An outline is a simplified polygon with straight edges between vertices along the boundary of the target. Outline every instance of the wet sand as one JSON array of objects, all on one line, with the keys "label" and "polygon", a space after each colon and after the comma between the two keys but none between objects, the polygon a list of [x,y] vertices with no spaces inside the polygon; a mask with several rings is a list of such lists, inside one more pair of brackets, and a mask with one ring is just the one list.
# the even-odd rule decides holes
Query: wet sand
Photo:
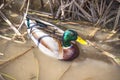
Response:
[{"label": "wet sand", "polygon": [[[83,50],[88,47],[83,47],[79,45],[80,47],[81,48],[82,48],[84,53],[81,53],[79,57],[76,59],[72,61],[60,61],[47,56],[41,52],[40,51],[37,47],[33,49],[24,55],[14,60],[9,62],[9,63],[2,66],[0,66],[0,72],[6,73],[12,76],[18,80],[120,80],[120,67],[116,65],[109,61],[109,59],[105,59],[107,58],[98,54],[101,54],[99,53],[93,49],[91,48],[92,49]],[[20,44],[9,41],[8,41],[1,39],[0,38],[1,43],[0,44],[0,52],[6,53],[5,54],[4,56],[0,56],[0,60],[6,60],[13,56],[17,55],[22,53],[31,47],[31,46],[35,44],[30,40],[25,44]],[[90,51],[89,52],[89,53],[86,52]],[[94,55],[95,54],[97,55]]]}]

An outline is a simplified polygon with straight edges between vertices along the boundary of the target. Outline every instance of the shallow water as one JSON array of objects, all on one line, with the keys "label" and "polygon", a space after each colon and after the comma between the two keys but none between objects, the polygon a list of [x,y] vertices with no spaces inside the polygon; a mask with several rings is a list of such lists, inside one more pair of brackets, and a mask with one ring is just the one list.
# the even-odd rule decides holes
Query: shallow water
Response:
[{"label": "shallow water", "polygon": [[[79,57],[73,61],[68,62],[64,61],[60,61],[47,56],[40,52],[37,47],[36,47],[24,55],[12,61],[7,64],[0,66],[0,72],[6,73],[12,76],[18,80],[120,80],[120,67],[107,61],[102,60],[102,57],[96,56],[93,55],[94,54],[98,54],[95,52],[91,50],[93,49],[89,49],[92,51],[87,54],[81,53]],[[6,53],[5,54],[4,56],[0,56],[0,60],[6,60],[13,56],[17,55],[22,53],[31,47],[31,46],[35,44],[30,40],[25,44],[18,44],[13,42],[0,39],[1,43],[0,44],[0,52]],[[91,57],[88,55],[92,55],[93,56]],[[100,59],[97,59],[98,58]]]},{"label": "shallow water", "polygon": [[[52,58],[45,55],[41,52],[39,50],[37,47],[33,49],[24,55],[21,56],[14,60],[13,60],[6,64],[0,66],[0,72],[6,73],[7,74],[13,77],[17,80],[120,80],[120,67],[115,64],[112,63],[111,60],[104,56],[100,54],[101,53],[91,47],[85,47],[81,46],[80,48],[82,47],[84,53],[81,52],[80,56],[76,59],[70,62],[62,61],[57,60]],[[23,53],[31,47],[31,46],[35,44],[30,40],[28,40],[26,44],[18,44],[11,41],[7,41],[3,39],[0,38],[0,52],[4,53],[4,56],[0,56],[0,63],[1,64],[1,62],[5,62],[7,60],[13,57]],[[7,15],[10,15],[10,17],[12,21],[16,23],[16,22],[19,23],[21,19],[20,15],[16,15],[12,13],[11,14],[7,12],[8,10],[6,12]],[[12,7],[14,12],[19,10],[21,6],[20,5],[16,5],[12,4],[13,7]],[[68,24],[67,28],[71,28],[74,29],[79,32],[82,29],[78,29],[81,27],[76,27],[76,28],[69,25]],[[89,30],[88,32],[84,32],[83,34],[89,33]],[[15,6],[17,6],[16,9],[13,8]],[[84,27],[82,31],[84,31],[85,28]],[[18,16],[20,17],[15,17]],[[17,1],[19,0],[15,0]],[[79,24],[78,26],[80,26]]]}]

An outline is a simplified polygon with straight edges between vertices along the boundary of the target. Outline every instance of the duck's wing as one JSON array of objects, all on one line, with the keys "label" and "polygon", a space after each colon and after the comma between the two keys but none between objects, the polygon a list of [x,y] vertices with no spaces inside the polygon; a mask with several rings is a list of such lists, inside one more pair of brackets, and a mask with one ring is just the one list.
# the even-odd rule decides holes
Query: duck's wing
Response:
[{"label": "duck's wing", "polygon": [[49,50],[54,54],[59,57],[59,54],[60,56],[63,52],[62,46],[60,41],[54,38],[50,37],[47,37],[43,38],[40,42],[43,46]]},{"label": "duck's wing", "polygon": [[51,28],[53,28],[54,30],[58,30],[56,31],[62,34],[64,33],[64,31],[60,29],[60,28],[55,25],[43,20],[29,16],[26,17],[30,19],[30,20],[34,20],[38,25],[43,27],[46,28],[46,27],[50,29]]},{"label": "duck's wing", "polygon": [[37,21],[35,21],[37,25],[41,26],[39,27],[47,28],[47,25],[41,22]]}]

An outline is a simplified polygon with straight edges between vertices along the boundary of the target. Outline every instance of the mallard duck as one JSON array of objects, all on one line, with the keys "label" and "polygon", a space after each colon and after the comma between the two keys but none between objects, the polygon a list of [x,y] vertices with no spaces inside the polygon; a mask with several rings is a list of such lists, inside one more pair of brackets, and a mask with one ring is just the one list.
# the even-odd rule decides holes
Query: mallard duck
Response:
[{"label": "mallard duck", "polygon": [[[64,31],[55,26],[53,26],[47,27],[47,25],[43,23],[39,26],[38,23],[40,24],[41,22],[40,23],[37,21],[33,21],[28,18],[25,21],[25,25],[26,23],[28,33],[31,38],[42,52],[47,55],[55,58],[61,60],[66,60],[64,61],[71,60],[72,60],[79,56],[79,49],[75,42],[76,41],[84,45],[88,44],[87,43],[87,42],[83,40],[83,39],[79,37],[76,31],[72,30],[68,30]],[[61,39],[60,39],[53,37],[48,33],[43,30],[47,29],[51,31],[51,28],[53,31],[53,29],[57,31],[62,34],[62,35]],[[43,27],[41,26],[42,24],[43,26]],[[46,29],[43,29],[44,28]],[[55,33],[54,34],[55,36]]]}]

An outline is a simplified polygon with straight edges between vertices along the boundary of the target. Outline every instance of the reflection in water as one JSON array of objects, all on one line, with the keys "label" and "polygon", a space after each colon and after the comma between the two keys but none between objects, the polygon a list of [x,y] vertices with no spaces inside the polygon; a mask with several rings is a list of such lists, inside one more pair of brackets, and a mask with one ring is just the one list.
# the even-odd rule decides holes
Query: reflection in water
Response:
[{"label": "reflection in water", "polygon": [[[1,67],[0,71],[11,75],[17,79],[18,80],[37,80],[38,75],[39,76],[39,80],[120,80],[120,67],[119,67],[116,65],[111,64],[103,61],[87,58],[86,58],[83,60],[78,59],[80,58],[83,56],[80,56],[75,60],[71,62],[61,61],[57,60],[47,56],[40,52],[37,47],[36,48],[19,58],[11,62],[2,68]],[[9,56],[15,55],[19,53],[24,52],[24,50],[26,50],[31,46],[32,42],[30,41],[23,45],[24,44],[18,44],[11,42],[4,41],[4,45],[3,43],[0,43],[0,49],[3,53],[3,51],[6,53],[4,57],[5,58],[0,58],[5,60],[5,59],[11,57]],[[38,64],[37,65],[36,58],[38,62]],[[69,69],[68,70],[68,71],[65,70]],[[1,39],[0,41],[2,41]],[[5,48],[6,47],[8,48]]]}]

